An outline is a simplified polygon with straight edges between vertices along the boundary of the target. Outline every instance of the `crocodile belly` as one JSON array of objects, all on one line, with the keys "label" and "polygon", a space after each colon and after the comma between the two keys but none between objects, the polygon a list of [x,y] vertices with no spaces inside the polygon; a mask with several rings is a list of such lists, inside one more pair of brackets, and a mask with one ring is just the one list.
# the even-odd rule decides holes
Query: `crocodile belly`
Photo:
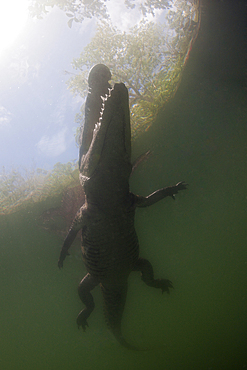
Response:
[{"label": "crocodile belly", "polygon": [[115,220],[109,220],[108,218],[107,222],[103,222],[103,225],[95,224],[88,227],[83,236],[82,247],[82,254],[85,265],[89,273],[101,280],[113,279],[122,279],[123,277],[127,277],[132,270],[139,256],[139,250],[138,239],[133,224],[128,223]]}]

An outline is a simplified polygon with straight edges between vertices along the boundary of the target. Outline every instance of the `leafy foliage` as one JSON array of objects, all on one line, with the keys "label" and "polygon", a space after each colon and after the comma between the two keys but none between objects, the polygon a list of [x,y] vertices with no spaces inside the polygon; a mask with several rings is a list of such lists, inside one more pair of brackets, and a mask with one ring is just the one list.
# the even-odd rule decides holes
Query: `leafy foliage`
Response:
[{"label": "leafy foliage", "polygon": [[77,167],[72,161],[65,164],[59,163],[54,165],[53,170],[49,172],[42,169],[30,170],[31,171],[25,170],[24,174],[14,169],[7,174],[3,167],[0,177],[0,215],[11,213],[24,208],[29,205],[46,199],[47,197],[57,195],[62,193],[63,189],[69,186],[76,185],[79,183],[78,176],[78,170],[74,169]]},{"label": "leafy foliage", "polygon": [[[41,17],[48,12],[48,8],[56,6],[65,11],[69,19],[70,28],[73,21],[81,22],[86,18],[98,17],[99,21],[97,31],[90,43],[85,47],[79,58],[73,60],[73,68],[78,72],[72,76],[68,83],[72,93],[85,97],[87,90],[87,82],[88,72],[94,64],[101,63],[106,64],[111,70],[113,77],[113,81],[123,81],[129,88],[133,138],[143,131],[148,129],[155,118],[159,110],[175,93],[179,84],[183,67],[188,58],[191,46],[197,35],[200,25],[200,0],[148,0],[144,1],[138,0],[124,0],[125,6],[129,9],[138,8],[143,16],[143,20],[127,32],[123,32],[112,25],[107,8],[107,4],[111,0],[33,0],[30,10],[33,16]],[[157,9],[162,10],[167,9],[166,20],[163,24],[147,21],[147,14],[155,15]],[[76,117],[77,122],[82,125],[84,113],[83,106],[80,113]],[[77,141],[80,129],[78,130]]]},{"label": "leafy foliage", "polygon": [[[48,10],[56,6],[63,10],[69,18],[68,24],[71,28],[73,21],[78,22],[82,22],[86,18],[90,18],[95,17],[101,20],[109,20],[109,15],[107,9],[106,3],[111,0],[32,0],[29,10],[31,16],[40,19],[50,11]],[[132,9],[136,8],[136,3],[138,3],[138,7],[141,13],[145,16],[150,13],[154,16],[154,9],[165,9],[170,7],[171,0],[146,0],[145,2],[133,0],[125,0],[124,3],[127,9]]]},{"label": "leafy foliage", "polygon": [[[154,11],[158,9],[163,9],[170,8],[172,2],[167,0],[159,1],[161,0],[147,0],[143,3],[142,1],[139,5],[139,8],[141,11],[144,17],[148,14],[150,13],[150,14],[154,15]],[[127,7],[132,9],[135,8],[135,0],[125,0],[125,3]]]},{"label": "leafy foliage", "polygon": [[[173,8],[167,12],[168,30],[167,25],[143,20],[127,32],[122,32],[110,23],[102,20],[99,24],[95,35],[91,41],[84,49],[79,58],[74,59],[72,66],[78,72],[71,77],[68,83],[72,93],[85,97],[87,90],[87,81],[88,71],[94,64],[101,63],[105,64],[111,69],[113,81],[123,81],[129,89],[133,138],[141,132],[148,129],[155,118],[159,110],[175,93],[179,84],[183,68],[189,54],[193,42],[197,36],[200,24],[199,9],[199,0],[196,4],[181,0],[175,0]],[[83,120],[83,112],[76,117],[78,122]]]},{"label": "leafy foliage", "polygon": [[[78,58],[73,60],[73,66],[76,72],[70,79],[68,83],[71,90],[76,94],[85,97],[87,90],[87,78],[89,69],[96,63],[104,63],[111,69],[113,81],[123,81],[129,88],[132,125],[132,132],[134,139],[141,132],[148,129],[160,109],[169,98],[175,93],[181,78],[181,73],[199,29],[200,25],[200,0],[175,0],[171,1],[147,0],[143,2],[138,2],[134,0],[125,0],[126,7],[131,9],[135,8],[137,2],[142,15],[154,14],[155,10],[169,8],[167,15],[169,29],[163,24],[156,23],[143,20],[128,32],[122,32],[110,23],[106,5],[107,0],[33,0],[30,9],[31,15],[41,18],[53,7],[57,6],[64,11],[70,19],[68,23],[71,27],[73,21],[80,22],[85,18],[97,17],[100,21],[96,34]],[[50,172],[39,169],[21,172],[14,169],[8,173],[3,169],[0,175],[0,214],[7,214],[22,209],[35,202],[44,201],[47,197],[61,194],[66,188],[78,185],[78,171],[74,162],[70,162],[66,164],[57,163]],[[84,108],[76,117],[78,123],[82,124]]]}]

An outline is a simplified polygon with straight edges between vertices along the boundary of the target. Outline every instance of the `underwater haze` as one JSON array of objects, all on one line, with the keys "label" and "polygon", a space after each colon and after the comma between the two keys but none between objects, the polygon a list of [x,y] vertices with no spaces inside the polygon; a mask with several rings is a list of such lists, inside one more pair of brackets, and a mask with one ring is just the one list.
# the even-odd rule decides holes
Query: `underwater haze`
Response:
[{"label": "underwater haze", "polygon": [[174,288],[169,295],[147,287],[136,272],[130,275],[128,293],[122,324],[124,336],[128,342],[151,351],[131,351],[120,346],[108,330],[104,320],[101,292],[98,286],[93,292],[96,308],[88,320],[89,326],[85,332],[77,329],[76,318],[82,307],[77,291],[78,284],[86,273],[80,254],[80,241],[76,240],[62,270],[58,270],[57,263],[64,236],[61,230],[66,234],[68,227],[64,219],[57,217],[52,227],[44,227],[44,211],[60,208],[61,197],[57,194],[13,212],[0,214],[0,370],[7,370],[150,370],[238,370],[247,368],[247,192],[247,29],[246,25],[247,7],[245,1],[219,1],[203,0],[200,30],[183,71],[181,82],[176,92],[158,113],[149,129],[140,134],[133,143],[133,158],[150,149],[152,153],[145,163],[140,164],[132,176],[130,184],[132,192],[145,196],[156,189],[183,181],[189,184],[188,190],[179,193],[174,201],[169,197],[147,209],[138,209],[136,213],[136,228],[140,244],[140,255],[150,260],[154,268],[155,277],[165,277],[172,281]]}]

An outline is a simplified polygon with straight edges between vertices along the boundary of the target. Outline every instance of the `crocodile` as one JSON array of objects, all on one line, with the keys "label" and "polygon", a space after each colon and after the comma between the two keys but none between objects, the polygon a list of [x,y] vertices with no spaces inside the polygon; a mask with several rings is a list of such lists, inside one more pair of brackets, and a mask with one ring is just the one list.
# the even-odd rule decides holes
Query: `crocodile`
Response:
[{"label": "crocodile", "polygon": [[85,107],[85,121],[82,133],[79,160],[79,178],[85,193],[85,202],[76,215],[63,244],[58,262],[58,267],[62,268],[69,249],[79,230],[81,230],[82,246],[82,258],[88,273],[81,281],[78,288],[79,297],[85,306],[77,316],[77,325],[85,331],[88,326],[87,320],[94,309],[95,305],[91,292],[96,286],[100,285],[103,295],[104,314],[108,327],[120,344],[129,349],[140,349],[128,343],[122,335],[121,322],[125,304],[128,284],[128,276],[133,271],[140,271],[142,279],[147,285],[168,293],[173,286],[169,279],[154,279],[154,274],[151,262],[139,256],[139,246],[134,224],[135,211],[137,207],[147,207],[166,197],[174,197],[179,191],[187,188],[187,184],[183,181],[173,186],[162,188],[145,197],[133,194],[129,188],[129,178],[132,171],[131,158],[131,136],[129,102],[128,90],[123,83],[116,83],[113,88],[109,83],[111,76],[110,70],[104,64],[98,64],[91,69],[88,80],[89,86],[89,91]]}]

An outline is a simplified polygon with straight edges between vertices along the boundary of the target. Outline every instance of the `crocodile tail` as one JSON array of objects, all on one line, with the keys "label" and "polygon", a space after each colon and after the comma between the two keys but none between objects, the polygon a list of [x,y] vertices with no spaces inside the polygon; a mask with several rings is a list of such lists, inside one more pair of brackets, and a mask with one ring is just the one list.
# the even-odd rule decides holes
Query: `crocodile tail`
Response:
[{"label": "crocodile tail", "polygon": [[104,310],[105,317],[107,325],[114,336],[119,343],[126,348],[133,350],[139,350],[138,348],[128,343],[124,338],[121,331],[121,322],[127,294],[127,280],[125,283],[117,284],[111,285],[113,284],[101,284],[101,289],[103,294]]},{"label": "crocodile tail", "polygon": [[120,331],[118,330],[113,330],[111,329],[112,332],[116,340],[123,346],[128,349],[132,350],[141,351],[139,350],[144,350],[146,349],[141,349],[135,346],[128,343],[123,336],[121,332],[121,329]]}]

